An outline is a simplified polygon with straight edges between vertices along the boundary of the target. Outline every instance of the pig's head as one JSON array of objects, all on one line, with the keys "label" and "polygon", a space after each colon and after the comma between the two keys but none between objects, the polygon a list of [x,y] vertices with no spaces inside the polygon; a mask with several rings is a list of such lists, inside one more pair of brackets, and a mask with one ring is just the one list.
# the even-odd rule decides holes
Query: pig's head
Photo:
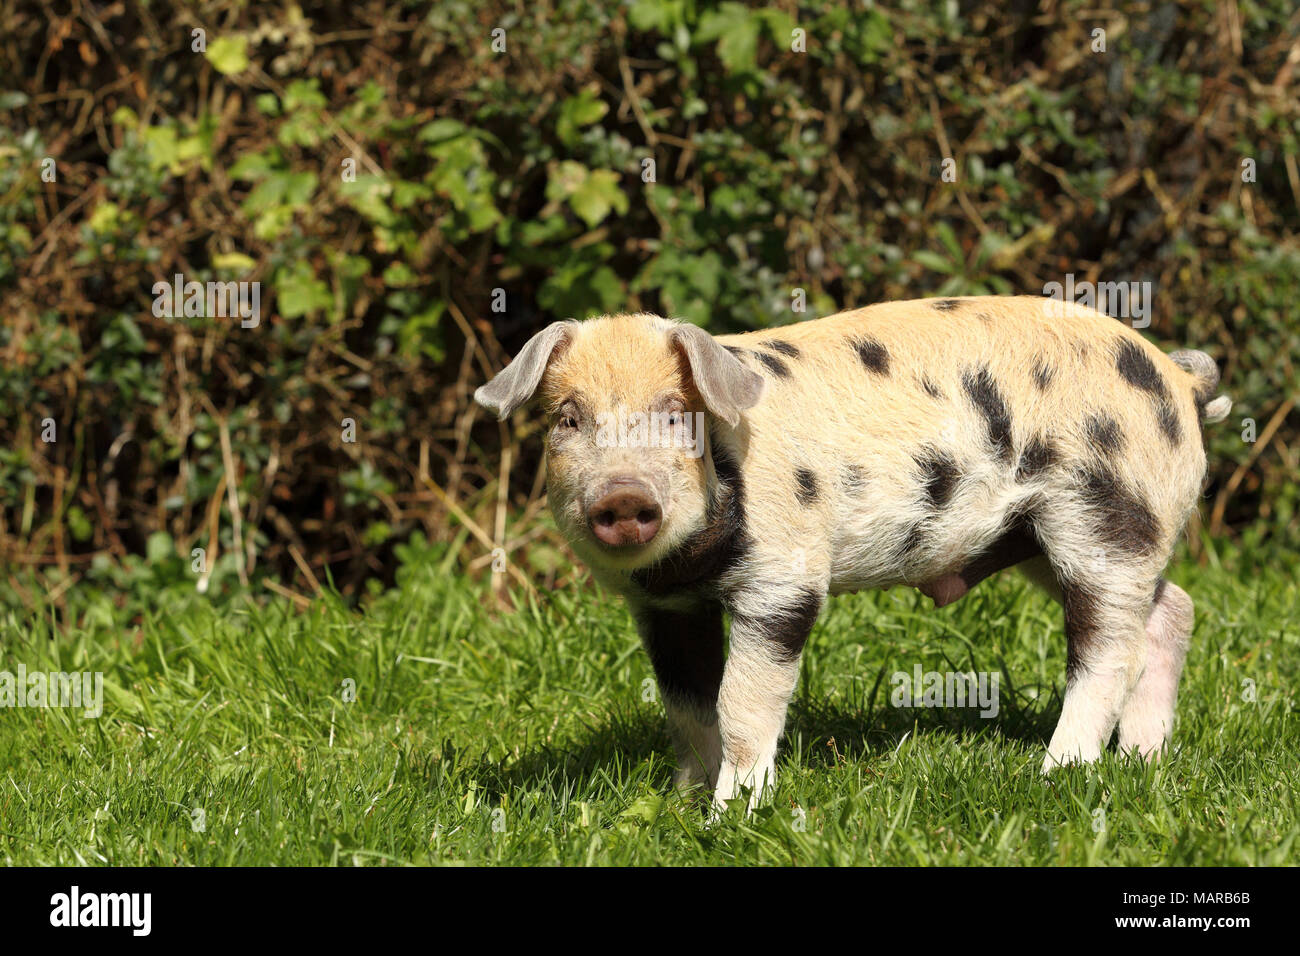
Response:
[{"label": "pig's head", "polygon": [[708,444],[707,414],[736,427],[741,412],[758,403],[765,382],[700,328],[649,315],[620,315],[585,321],[556,322],[534,336],[505,370],[475,392],[476,400],[503,418],[536,397],[547,416],[546,448],[549,501],[557,523],[578,554],[590,564],[625,570],[651,565],[704,525],[715,479]]}]

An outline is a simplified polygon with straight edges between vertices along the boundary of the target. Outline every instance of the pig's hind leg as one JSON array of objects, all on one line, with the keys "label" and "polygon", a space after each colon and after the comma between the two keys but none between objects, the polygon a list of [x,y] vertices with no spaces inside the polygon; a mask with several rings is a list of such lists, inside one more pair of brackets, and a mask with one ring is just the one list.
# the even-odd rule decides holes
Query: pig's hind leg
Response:
[{"label": "pig's hind leg", "polygon": [[1190,639],[1193,622],[1193,602],[1186,592],[1162,578],[1157,585],[1155,599],[1145,625],[1145,660],[1141,676],[1124,704],[1119,721],[1119,746],[1122,752],[1136,751],[1145,758],[1157,756],[1168,740],[1172,730],[1179,682]]},{"label": "pig's hind leg", "polygon": [[1074,500],[1062,500],[1036,522],[1056,582],[1064,612],[1067,647],[1067,682],[1060,718],[1049,743],[1043,767],[1045,772],[1064,763],[1095,761],[1110,740],[1132,691],[1138,685],[1148,653],[1147,621],[1151,614],[1153,590],[1168,557],[1168,545],[1153,516],[1136,497],[1117,486],[1106,488],[1104,499],[1092,488]]},{"label": "pig's hind leg", "polygon": [[[1120,751],[1125,752],[1136,750],[1145,758],[1157,756],[1168,740],[1172,729],[1177,698],[1177,692],[1193,626],[1193,602],[1184,590],[1162,578],[1156,586],[1155,593],[1144,627],[1144,645],[1140,676],[1122,706],[1118,724]],[[1039,558],[1020,565],[1019,570],[1061,604],[1064,595],[1047,558]]]}]

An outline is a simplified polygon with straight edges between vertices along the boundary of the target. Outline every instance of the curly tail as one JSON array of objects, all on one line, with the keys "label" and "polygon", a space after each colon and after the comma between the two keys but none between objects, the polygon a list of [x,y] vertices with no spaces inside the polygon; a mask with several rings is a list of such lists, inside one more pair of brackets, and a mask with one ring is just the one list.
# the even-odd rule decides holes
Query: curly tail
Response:
[{"label": "curly tail", "polygon": [[1215,390],[1221,377],[1216,364],[1208,354],[1195,350],[1179,350],[1170,354],[1169,358],[1181,369],[1191,375],[1195,382],[1194,396],[1199,415],[1204,422],[1216,423],[1225,419],[1231,411],[1232,401],[1228,395],[1215,396]]}]

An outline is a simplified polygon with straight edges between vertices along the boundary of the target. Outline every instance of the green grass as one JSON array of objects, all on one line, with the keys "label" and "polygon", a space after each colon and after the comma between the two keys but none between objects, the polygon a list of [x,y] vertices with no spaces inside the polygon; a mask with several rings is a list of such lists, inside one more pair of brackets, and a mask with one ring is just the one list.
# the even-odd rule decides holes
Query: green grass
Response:
[{"label": "green grass", "polygon": [[[651,671],[620,602],[590,589],[558,592],[517,615],[493,613],[482,585],[451,574],[449,561],[408,567],[401,586],[356,612],[331,599],[301,614],[279,599],[214,608],[194,599],[131,619],[127,611],[58,635],[46,616],[9,611],[0,625],[0,668],[105,672],[105,715],[97,721],[60,709],[0,709],[0,860],[7,864],[920,864],[1294,864],[1297,859],[1297,589],[1286,569],[1259,575],[1175,565],[1171,576],[1197,600],[1197,624],[1182,690],[1173,755],[1155,767],[1110,753],[1099,764],[1040,778],[1037,767],[1059,711],[1065,649],[1057,608],[1011,575],[990,582],[941,612],[911,591],[836,598],[813,633],[778,764],[782,776],[774,803],[746,820],[736,811],[710,826],[698,799],[670,791],[672,762],[659,705],[644,699]],[[968,711],[890,707],[888,674],[922,668],[1002,672],[1001,712],[987,721]],[[356,702],[341,699],[348,678],[357,684]],[[191,826],[196,807],[205,813],[202,832]],[[1257,699],[1242,699],[1249,678]]]}]

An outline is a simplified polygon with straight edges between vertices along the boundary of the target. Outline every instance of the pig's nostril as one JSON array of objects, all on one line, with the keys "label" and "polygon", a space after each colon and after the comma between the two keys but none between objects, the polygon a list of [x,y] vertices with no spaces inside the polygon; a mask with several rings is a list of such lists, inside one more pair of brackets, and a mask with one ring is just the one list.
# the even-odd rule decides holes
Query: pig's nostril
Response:
[{"label": "pig's nostril", "polygon": [[641,482],[619,481],[606,488],[610,489],[588,509],[588,522],[595,537],[605,544],[617,547],[645,544],[654,538],[659,529],[662,517],[662,510],[648,487]]}]

